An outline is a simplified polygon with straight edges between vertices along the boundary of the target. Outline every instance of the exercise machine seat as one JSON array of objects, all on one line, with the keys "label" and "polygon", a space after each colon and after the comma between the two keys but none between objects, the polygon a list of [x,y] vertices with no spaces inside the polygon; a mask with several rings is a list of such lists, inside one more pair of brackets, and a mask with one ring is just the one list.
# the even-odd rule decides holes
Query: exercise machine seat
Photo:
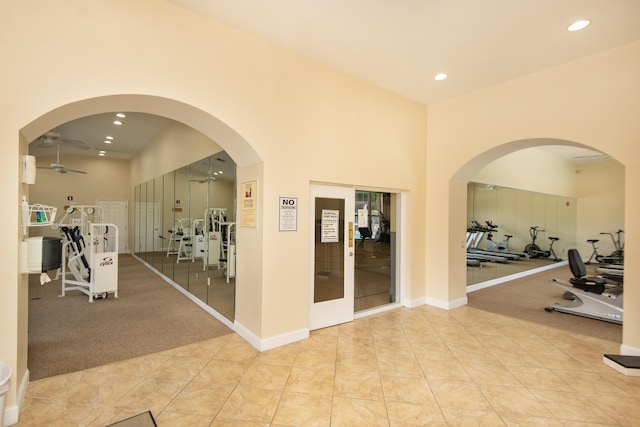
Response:
[{"label": "exercise machine seat", "polygon": [[608,282],[603,278],[592,276],[586,276],[587,272],[586,267],[577,249],[569,249],[567,254],[568,256],[568,261],[570,269],[574,277],[568,280],[575,287],[591,293],[602,294],[605,290],[605,286]]}]

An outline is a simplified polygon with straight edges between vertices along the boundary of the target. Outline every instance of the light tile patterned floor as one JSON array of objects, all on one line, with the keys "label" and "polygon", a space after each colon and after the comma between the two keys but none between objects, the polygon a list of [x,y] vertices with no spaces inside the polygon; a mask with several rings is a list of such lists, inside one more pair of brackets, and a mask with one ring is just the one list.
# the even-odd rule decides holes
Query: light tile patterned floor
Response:
[{"label": "light tile patterned floor", "polygon": [[425,306],[412,309],[398,309],[314,332],[308,340],[260,353],[235,334],[144,357],[30,383],[19,426],[103,426],[151,409],[160,426],[451,426],[523,426],[640,426],[640,378],[624,376],[601,362],[603,353],[618,353],[620,344],[577,335],[466,307],[448,311]]}]

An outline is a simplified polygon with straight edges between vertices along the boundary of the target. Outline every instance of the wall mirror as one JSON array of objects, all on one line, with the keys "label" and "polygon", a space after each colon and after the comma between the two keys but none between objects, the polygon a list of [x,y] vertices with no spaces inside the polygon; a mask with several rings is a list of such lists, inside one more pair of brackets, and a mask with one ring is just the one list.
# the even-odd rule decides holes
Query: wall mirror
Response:
[{"label": "wall mirror", "polygon": [[[471,251],[473,246],[483,250],[487,250],[487,237],[500,247],[494,249],[499,251],[506,247],[509,252],[522,254],[528,244],[532,243],[532,227],[537,227],[536,245],[547,253],[553,237],[559,239],[553,241],[552,251],[559,259],[566,259],[566,251],[576,245],[576,198],[552,195],[482,183],[469,182],[467,194],[467,250]],[[467,286],[542,267],[557,262],[551,254],[547,258],[542,253],[540,257],[530,258],[523,256],[518,260],[508,260],[508,262],[483,262],[467,266]],[[480,227],[472,227],[472,221],[476,222]],[[491,224],[495,227],[490,234]]]},{"label": "wall mirror", "polygon": [[134,189],[135,206],[134,221],[134,253],[162,274],[230,320],[234,319],[235,299],[235,197],[236,182],[235,163],[224,151],[208,157],[138,185]]}]

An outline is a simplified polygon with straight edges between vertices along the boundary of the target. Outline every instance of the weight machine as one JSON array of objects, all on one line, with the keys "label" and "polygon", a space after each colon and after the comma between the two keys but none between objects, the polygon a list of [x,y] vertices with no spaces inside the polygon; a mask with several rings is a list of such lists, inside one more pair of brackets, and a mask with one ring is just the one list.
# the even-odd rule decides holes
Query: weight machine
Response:
[{"label": "weight machine", "polygon": [[200,233],[196,238],[196,252],[202,253],[203,267],[203,272],[210,266],[214,266],[219,269],[221,268],[221,256],[223,249],[223,232],[226,222],[226,213],[227,209],[223,208],[209,208],[204,211],[203,226]]},{"label": "weight machine", "polygon": [[223,269],[227,283],[229,279],[235,277],[235,222],[227,222],[226,214],[227,208],[210,208],[205,210],[204,215],[204,226],[201,231],[196,237],[196,252],[202,253],[203,265],[203,272],[210,266],[214,266],[218,269]]},{"label": "weight machine", "polygon": [[[60,226],[65,238],[62,248],[62,265],[60,275],[62,282],[62,290],[61,297],[66,296],[66,291],[78,290],[89,297],[89,303],[96,299],[106,299],[109,293],[114,293],[115,298],[118,298],[118,229],[114,224],[102,223],[86,223],[85,234],[81,234],[83,229],[80,225],[70,226]],[[113,240],[108,239],[111,235],[115,236]]]},{"label": "weight machine", "polygon": [[80,234],[84,236],[89,235],[89,225],[92,223],[103,223],[103,212],[101,206],[91,205],[73,205],[65,208],[65,212],[61,218],[55,223],[50,226],[54,229],[57,229],[63,226],[71,227],[78,226],[80,230]]}]

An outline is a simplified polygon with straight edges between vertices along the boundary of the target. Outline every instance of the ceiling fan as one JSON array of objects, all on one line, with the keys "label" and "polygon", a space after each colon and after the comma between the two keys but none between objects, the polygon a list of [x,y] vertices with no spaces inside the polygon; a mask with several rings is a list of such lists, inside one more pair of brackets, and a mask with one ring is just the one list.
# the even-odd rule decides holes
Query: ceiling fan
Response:
[{"label": "ceiling fan", "polygon": [[79,149],[86,150],[90,149],[90,146],[84,142],[79,140],[66,139],[62,138],[60,134],[55,132],[47,132],[35,140],[34,142],[38,147],[43,148],[53,148],[55,145],[59,150],[59,145],[63,144],[67,146]]},{"label": "ceiling fan", "polygon": [[188,181],[192,182],[203,183],[207,183],[216,181],[216,178],[213,176],[208,176],[198,179],[191,179]]},{"label": "ceiling fan", "polygon": [[60,173],[65,173],[70,172],[83,174],[87,174],[87,172],[78,170],[68,169],[62,164],[60,162],[60,146],[61,142],[55,143],[57,153],[56,162],[49,165],[49,167],[41,166],[37,167],[43,169],[51,169],[56,171]]}]

